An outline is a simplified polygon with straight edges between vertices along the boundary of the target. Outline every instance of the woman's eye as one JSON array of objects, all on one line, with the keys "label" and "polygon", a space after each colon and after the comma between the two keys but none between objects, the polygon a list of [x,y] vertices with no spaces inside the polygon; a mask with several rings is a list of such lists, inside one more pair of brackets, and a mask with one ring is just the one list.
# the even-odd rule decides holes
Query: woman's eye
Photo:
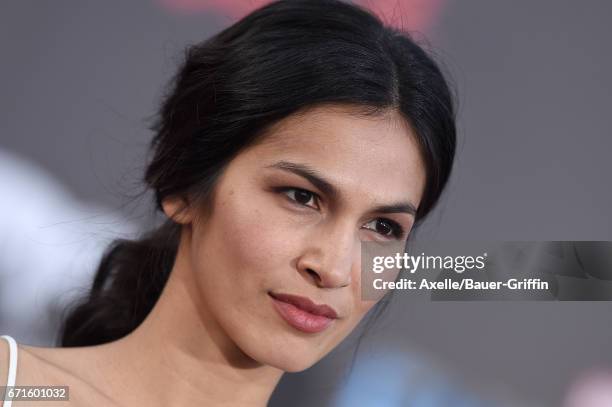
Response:
[{"label": "woman's eye", "polygon": [[398,239],[403,238],[404,232],[403,227],[397,223],[388,219],[380,218],[372,221],[365,225],[374,225],[368,228],[386,237],[392,237]]},{"label": "woman's eye", "polygon": [[[319,207],[316,204],[316,194],[306,190],[298,188],[294,188],[290,187],[291,188],[284,188],[283,191],[290,199],[300,204],[300,205],[309,206],[315,208],[315,209]],[[312,201],[314,205],[308,203]]]},{"label": "woman's eye", "polygon": [[[366,228],[372,230],[385,237],[398,239],[402,239],[404,236],[404,230],[402,226],[396,222],[385,218],[378,218],[365,225],[372,225]],[[289,199],[300,205],[318,209],[317,198],[318,198],[317,194],[304,189],[293,187],[282,187],[277,190],[289,197]]]}]

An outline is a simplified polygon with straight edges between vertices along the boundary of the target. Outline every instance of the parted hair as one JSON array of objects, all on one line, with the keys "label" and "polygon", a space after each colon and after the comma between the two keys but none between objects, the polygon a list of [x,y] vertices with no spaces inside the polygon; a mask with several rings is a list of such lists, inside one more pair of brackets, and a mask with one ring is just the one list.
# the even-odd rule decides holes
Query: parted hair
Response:
[{"label": "parted hair", "polygon": [[[353,105],[366,115],[376,115],[392,109],[400,113],[414,131],[426,169],[426,185],[416,216],[417,226],[436,204],[450,176],[456,146],[455,107],[449,85],[435,60],[403,30],[385,24],[376,16],[362,7],[337,0],[282,0],[270,3],[256,10],[203,42],[188,46],[177,72],[169,83],[152,126],[151,155],[144,174],[145,185],[154,192],[157,208],[166,197],[183,194],[195,195],[203,203],[210,202],[213,189],[222,171],[241,150],[255,142],[274,123],[305,108],[332,103]],[[144,320],[157,301],[171,272],[179,243],[180,225],[168,220],[159,227],[146,233],[138,240],[115,240],[104,254],[87,295],[67,309],[58,337],[59,346],[86,346],[109,342],[129,334]]]}]

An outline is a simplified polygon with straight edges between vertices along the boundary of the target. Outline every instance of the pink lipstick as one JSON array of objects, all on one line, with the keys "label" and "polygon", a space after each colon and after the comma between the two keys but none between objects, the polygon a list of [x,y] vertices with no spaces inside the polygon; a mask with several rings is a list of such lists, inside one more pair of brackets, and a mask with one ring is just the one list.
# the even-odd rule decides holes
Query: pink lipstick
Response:
[{"label": "pink lipstick", "polygon": [[338,318],[337,314],[332,308],[327,305],[317,305],[308,298],[285,294],[268,293],[272,298],[274,306],[282,318],[290,325],[303,332],[310,333],[315,333],[320,332],[327,328],[334,320]]}]

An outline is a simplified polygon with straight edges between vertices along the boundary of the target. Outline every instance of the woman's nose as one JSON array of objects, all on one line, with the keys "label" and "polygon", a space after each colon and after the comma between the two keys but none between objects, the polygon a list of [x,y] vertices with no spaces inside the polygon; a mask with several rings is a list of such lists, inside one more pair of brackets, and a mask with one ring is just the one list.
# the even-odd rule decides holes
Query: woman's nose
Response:
[{"label": "woman's nose", "polygon": [[346,226],[342,229],[338,226],[334,232],[329,228],[308,238],[307,244],[297,262],[298,271],[312,279],[320,288],[338,288],[345,287],[351,284],[352,271],[360,255],[359,250],[360,241],[354,230],[349,230]]}]

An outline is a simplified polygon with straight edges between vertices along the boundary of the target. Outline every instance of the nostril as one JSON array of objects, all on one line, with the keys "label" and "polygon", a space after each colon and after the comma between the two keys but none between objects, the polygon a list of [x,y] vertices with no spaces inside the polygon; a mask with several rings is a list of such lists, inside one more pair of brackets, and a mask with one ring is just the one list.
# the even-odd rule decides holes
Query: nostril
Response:
[{"label": "nostril", "polygon": [[306,269],[306,270],[314,279],[318,281],[319,279],[319,275],[313,270],[309,268]]}]

